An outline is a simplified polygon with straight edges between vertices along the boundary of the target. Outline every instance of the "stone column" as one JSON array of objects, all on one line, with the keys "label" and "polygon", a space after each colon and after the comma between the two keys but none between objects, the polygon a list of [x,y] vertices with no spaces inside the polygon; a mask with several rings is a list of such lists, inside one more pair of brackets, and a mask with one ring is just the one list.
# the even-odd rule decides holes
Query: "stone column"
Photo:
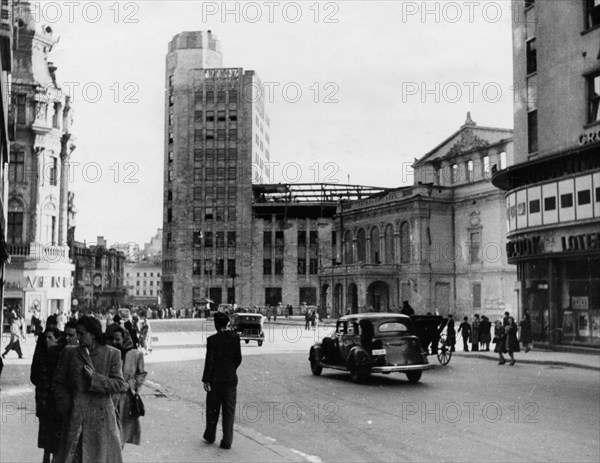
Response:
[{"label": "stone column", "polygon": [[41,241],[41,230],[39,229],[40,219],[40,199],[40,188],[44,174],[43,155],[45,148],[42,144],[44,138],[36,134],[32,150],[32,155],[33,167],[31,171],[31,177],[29,180],[32,186],[30,194],[31,194],[30,203],[32,206],[29,212],[30,216],[30,221],[27,234],[29,243],[35,243]]}]

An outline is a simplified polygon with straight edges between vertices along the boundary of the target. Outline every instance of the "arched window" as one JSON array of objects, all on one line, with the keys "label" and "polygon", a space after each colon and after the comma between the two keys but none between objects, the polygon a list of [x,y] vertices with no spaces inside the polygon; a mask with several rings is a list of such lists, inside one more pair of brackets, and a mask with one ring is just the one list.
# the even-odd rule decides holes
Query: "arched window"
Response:
[{"label": "arched window", "polygon": [[380,249],[379,228],[375,226],[371,230],[370,238],[371,250],[371,263],[377,264],[382,262],[381,261]]},{"label": "arched window", "polygon": [[410,252],[411,250],[410,224],[407,222],[403,222],[401,226],[401,263],[409,263],[411,260]]},{"label": "arched window", "polygon": [[390,224],[388,224],[385,229],[385,233],[384,237],[385,243],[385,263],[394,263],[395,261],[394,235],[393,226]]},{"label": "arched window", "polygon": [[353,236],[352,231],[349,230],[345,233],[343,246],[344,248],[344,264],[353,264]]},{"label": "arched window", "polygon": [[360,228],[358,232],[357,237],[357,262],[365,262],[366,260],[366,238],[364,229]]}]

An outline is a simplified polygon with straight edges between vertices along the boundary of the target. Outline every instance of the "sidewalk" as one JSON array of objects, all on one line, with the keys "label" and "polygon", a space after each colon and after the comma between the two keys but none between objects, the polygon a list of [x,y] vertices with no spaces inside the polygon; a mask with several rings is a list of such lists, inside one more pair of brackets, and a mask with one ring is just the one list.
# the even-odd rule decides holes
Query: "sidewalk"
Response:
[{"label": "sidewalk", "polygon": [[[149,381],[140,391],[146,406],[146,416],[142,418],[142,446],[126,445],[123,454],[125,462],[211,462],[297,462],[316,461],[312,457],[282,446],[270,438],[243,426],[236,425],[232,450],[222,450],[216,445],[205,444],[202,439],[203,425],[202,408],[165,395]],[[35,390],[29,379],[31,362],[35,346],[33,335],[28,335],[22,346],[24,359],[19,359],[14,351],[10,352],[5,360],[0,382],[1,423],[0,428],[0,461],[13,463],[41,461],[43,452],[37,448],[38,423],[35,414]],[[2,353],[8,340],[2,338]]]}]

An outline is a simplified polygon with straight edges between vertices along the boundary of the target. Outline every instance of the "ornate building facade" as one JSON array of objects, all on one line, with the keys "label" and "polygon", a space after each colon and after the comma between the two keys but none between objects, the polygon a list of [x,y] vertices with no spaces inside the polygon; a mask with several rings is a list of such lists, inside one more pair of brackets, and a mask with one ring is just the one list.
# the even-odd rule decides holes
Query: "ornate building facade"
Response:
[{"label": "ornate building facade", "polygon": [[496,318],[506,310],[515,313],[518,309],[518,290],[515,269],[508,265],[504,249],[506,225],[503,219],[504,197],[490,182],[492,164],[506,165],[512,162],[512,130],[478,127],[468,114],[465,123],[460,129],[414,163],[414,185],[395,189],[362,200],[342,202],[336,211],[334,228],[340,238],[336,241],[334,265],[320,268],[320,308],[336,316],[349,312],[380,311],[398,311],[407,300],[417,313],[438,312],[444,315],[451,313],[461,316],[477,313]]},{"label": "ornate building facade", "polygon": [[57,312],[70,312],[71,302],[73,264],[70,259],[67,240],[69,209],[67,164],[75,147],[70,129],[72,121],[72,109],[69,98],[56,85],[56,67],[47,59],[58,38],[49,24],[40,24],[32,13],[29,2],[21,2],[15,14],[14,57],[11,90],[11,113],[9,128],[15,135],[10,148],[11,160],[8,171],[7,241],[11,262],[6,268],[5,306],[19,308],[28,321],[33,310],[38,310],[43,318]]}]

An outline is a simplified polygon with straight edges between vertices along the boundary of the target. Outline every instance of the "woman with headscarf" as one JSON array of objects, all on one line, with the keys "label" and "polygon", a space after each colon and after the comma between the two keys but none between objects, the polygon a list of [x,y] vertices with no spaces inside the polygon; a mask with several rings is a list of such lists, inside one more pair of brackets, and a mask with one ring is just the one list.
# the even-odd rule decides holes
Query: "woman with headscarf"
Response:
[{"label": "woman with headscarf", "polygon": [[131,414],[133,396],[141,387],[147,375],[144,365],[144,357],[143,353],[135,349],[128,330],[117,325],[113,325],[108,326],[106,333],[107,341],[117,348],[121,351],[124,381],[127,383],[126,390],[115,396],[120,424],[121,424],[121,441],[123,447],[127,442],[136,445],[140,445],[141,439],[141,425],[138,416]]},{"label": "woman with headscarf", "polygon": [[120,352],[112,347],[105,345],[100,321],[90,316],[85,316],[77,321],[78,346],[66,346],[61,353],[53,381],[52,389],[57,406],[63,417],[63,431],[59,450],[53,463],[72,463],[83,462],[106,463],[122,463],[122,448],[115,407],[111,395],[121,392],[127,386],[123,378]]}]

